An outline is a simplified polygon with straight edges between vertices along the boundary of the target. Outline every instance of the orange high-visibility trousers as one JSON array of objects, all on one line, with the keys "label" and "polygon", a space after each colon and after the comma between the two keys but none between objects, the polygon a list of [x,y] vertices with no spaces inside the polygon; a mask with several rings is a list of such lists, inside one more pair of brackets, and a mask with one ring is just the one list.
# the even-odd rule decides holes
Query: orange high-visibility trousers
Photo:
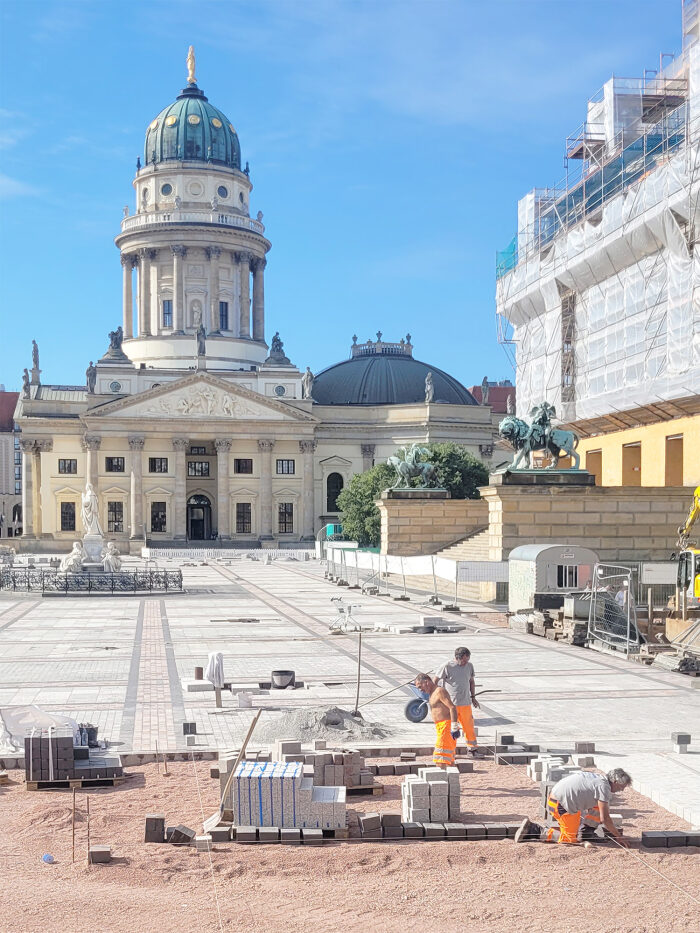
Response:
[{"label": "orange high-visibility trousers", "polygon": [[450,720],[445,720],[435,723],[436,729],[436,742],[434,750],[433,761],[434,765],[443,767],[454,765],[455,760],[456,740],[451,736],[452,724]]},{"label": "orange high-visibility trousers", "polygon": [[601,823],[599,811],[595,809],[590,809],[585,812],[567,813],[556,800],[548,798],[547,804],[549,812],[559,822],[559,838],[555,839],[556,831],[551,827],[546,830],[544,839],[549,842],[553,841],[566,844],[578,843],[582,819],[586,819],[596,823]]},{"label": "orange high-visibility trousers", "polygon": [[458,720],[462,729],[468,745],[471,748],[476,748],[477,744],[476,736],[474,728],[473,714],[471,705],[457,707]]}]

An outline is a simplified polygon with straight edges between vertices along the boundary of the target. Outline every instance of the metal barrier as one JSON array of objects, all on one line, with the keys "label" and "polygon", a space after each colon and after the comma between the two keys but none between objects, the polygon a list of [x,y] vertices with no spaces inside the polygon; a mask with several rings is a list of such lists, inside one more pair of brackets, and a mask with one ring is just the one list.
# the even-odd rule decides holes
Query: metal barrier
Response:
[{"label": "metal barrier", "polygon": [[627,654],[637,651],[643,639],[637,626],[636,613],[636,604],[632,583],[632,572],[630,568],[604,564],[595,564],[592,591],[578,594],[578,599],[590,598],[588,633],[589,641],[598,641],[611,648],[623,651]]},{"label": "metal barrier", "polygon": [[51,570],[41,570],[25,568],[9,569],[3,568],[0,572],[0,590],[66,594],[79,592],[84,593],[100,592],[116,594],[143,591],[182,591],[182,572],[178,570],[138,570],[132,571],[63,573]]}]

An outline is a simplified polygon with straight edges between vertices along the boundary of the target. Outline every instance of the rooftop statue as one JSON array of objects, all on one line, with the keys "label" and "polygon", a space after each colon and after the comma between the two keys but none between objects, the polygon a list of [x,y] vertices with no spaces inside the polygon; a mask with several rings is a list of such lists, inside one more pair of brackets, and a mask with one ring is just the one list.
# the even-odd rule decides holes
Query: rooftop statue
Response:
[{"label": "rooftop statue", "polygon": [[428,404],[433,402],[434,396],[434,390],[433,375],[430,370],[425,377],[425,403]]},{"label": "rooftop statue", "polygon": [[109,337],[110,343],[109,350],[121,350],[123,338],[123,329],[120,324],[115,331],[109,332]]},{"label": "rooftop statue", "polygon": [[195,72],[196,66],[195,55],[193,46],[189,46],[188,53],[186,61],[188,74],[187,81],[188,85],[196,84],[196,79]]},{"label": "rooftop statue", "polygon": [[97,370],[92,360],[90,362],[88,367],[86,370],[86,383],[88,394],[94,394],[95,390]]},{"label": "rooftop statue", "polygon": [[558,468],[558,463],[563,451],[564,455],[572,458],[571,469],[580,470],[580,457],[576,451],[580,438],[572,431],[552,427],[552,420],[556,415],[555,407],[546,402],[542,402],[530,410],[531,425],[525,421],[509,414],[499,423],[499,434],[514,447],[516,454],[509,468],[511,470],[518,470],[522,461],[526,461],[530,469],[534,469],[534,451],[541,450],[548,452],[552,458],[552,464],[545,469],[553,470]]},{"label": "rooftop statue", "polygon": [[33,368],[38,369],[39,367],[39,355],[38,346],[36,340],[32,340],[32,358]]},{"label": "rooftop statue", "polygon": [[410,488],[410,480],[414,477],[420,477],[420,482],[416,488],[435,488],[437,484],[437,475],[435,465],[419,458],[429,456],[430,452],[427,448],[414,444],[397,449],[397,456],[392,456],[387,459],[387,464],[395,468],[397,476],[391,489]]},{"label": "rooftop statue", "polygon": [[302,397],[305,399],[312,399],[312,393],[314,380],[314,376],[309,367],[307,366],[305,372],[302,377],[301,383],[302,387]]},{"label": "rooftop statue", "polygon": [[197,352],[198,356],[206,356],[206,334],[204,326],[200,321],[196,334],[197,344]]}]

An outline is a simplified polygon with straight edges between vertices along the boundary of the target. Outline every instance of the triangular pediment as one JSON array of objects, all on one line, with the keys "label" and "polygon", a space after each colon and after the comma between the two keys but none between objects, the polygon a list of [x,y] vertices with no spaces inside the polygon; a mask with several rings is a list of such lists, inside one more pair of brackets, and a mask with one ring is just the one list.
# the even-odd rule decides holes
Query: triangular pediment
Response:
[{"label": "triangular pediment", "polygon": [[272,399],[208,373],[193,373],[175,381],[163,384],[138,394],[124,397],[93,409],[87,413],[86,418],[110,418],[148,420],[162,420],[173,419],[225,421],[255,421],[317,423],[316,418],[276,399]]}]

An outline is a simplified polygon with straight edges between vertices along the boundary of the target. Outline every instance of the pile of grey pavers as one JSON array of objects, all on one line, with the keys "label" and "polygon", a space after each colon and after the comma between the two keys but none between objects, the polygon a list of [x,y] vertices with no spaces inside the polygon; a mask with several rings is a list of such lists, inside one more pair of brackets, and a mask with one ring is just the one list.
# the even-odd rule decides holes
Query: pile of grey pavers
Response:
[{"label": "pile of grey pavers", "polygon": [[440,821],[409,821],[402,819],[402,813],[360,813],[358,820],[362,839],[368,841],[384,839],[410,838],[428,840],[487,840],[513,838],[521,822],[488,823],[474,822],[465,823],[454,820]]},{"label": "pile of grey pavers", "polygon": [[73,730],[69,727],[57,727],[46,730],[35,729],[25,737],[24,745],[25,776],[27,784],[42,783],[55,783],[76,780],[102,780],[123,776],[123,768],[119,756],[90,756],[90,748],[86,745],[74,745]]},{"label": "pile of grey pavers", "polygon": [[700,847],[700,830],[692,830],[682,831],[642,831],[641,838],[642,845],[649,848],[668,848],[689,846],[696,847]]},{"label": "pile of grey pavers", "polygon": [[413,823],[443,822],[447,820],[460,820],[460,788],[459,777],[460,773],[456,767],[448,767],[444,769],[433,767],[420,768],[418,775],[407,775],[401,787],[402,793],[402,821]]}]

